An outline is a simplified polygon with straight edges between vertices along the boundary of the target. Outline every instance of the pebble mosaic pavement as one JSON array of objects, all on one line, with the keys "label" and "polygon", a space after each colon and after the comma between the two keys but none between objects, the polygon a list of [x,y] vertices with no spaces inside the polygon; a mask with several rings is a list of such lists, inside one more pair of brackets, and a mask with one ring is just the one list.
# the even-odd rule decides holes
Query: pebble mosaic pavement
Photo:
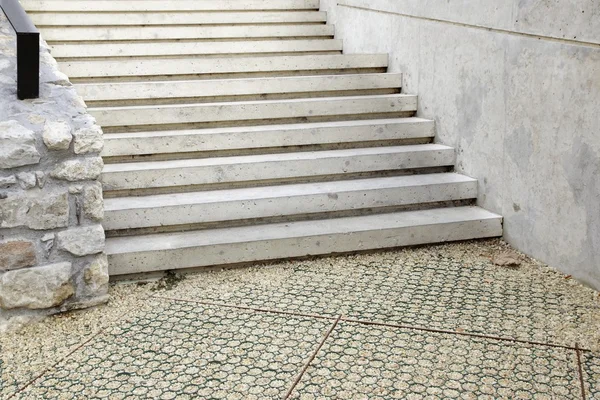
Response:
[{"label": "pebble mosaic pavement", "polygon": [[0,338],[0,399],[449,399],[600,399],[600,298],[597,293],[524,256],[520,268],[501,268],[490,262],[495,253],[509,248],[498,239],[332,258],[287,262],[266,266],[188,275],[179,282],[143,284],[121,284],[113,286],[111,304],[90,311],[62,314]]}]

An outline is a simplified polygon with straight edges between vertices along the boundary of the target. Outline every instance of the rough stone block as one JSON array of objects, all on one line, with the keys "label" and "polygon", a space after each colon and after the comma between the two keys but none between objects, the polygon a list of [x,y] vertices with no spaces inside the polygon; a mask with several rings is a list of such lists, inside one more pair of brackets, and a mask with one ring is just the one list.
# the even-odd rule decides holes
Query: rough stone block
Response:
[{"label": "rough stone block", "polygon": [[104,217],[104,206],[102,188],[103,187],[97,183],[93,185],[86,186],[83,191],[83,206],[84,214],[89,218],[95,221],[101,221]]},{"label": "rough stone block", "polygon": [[67,251],[72,254],[78,256],[82,256],[99,253],[103,252],[105,244],[105,238],[104,231],[101,225],[95,225],[86,227],[72,228],[57,234],[58,249]]},{"label": "rough stone block", "polygon": [[31,241],[14,240],[16,241],[0,242],[0,272],[24,268],[36,265],[37,259],[34,245]]},{"label": "rough stone block", "polygon": [[103,139],[103,135],[102,131],[100,127],[96,125],[92,126],[81,129],[76,131],[74,135],[75,138],[74,143],[74,152],[77,154],[93,153],[97,153],[101,152],[104,144]]},{"label": "rough stone block", "polygon": [[55,307],[61,304],[74,294],[74,287],[70,280],[71,274],[71,263],[65,262],[38,267],[6,272],[0,275],[0,307],[7,309],[21,308],[36,309],[41,309]]},{"label": "rough stone block", "polygon": [[95,259],[85,271],[84,274],[85,291],[87,296],[94,296],[105,295],[108,291],[109,276],[108,271],[108,262],[106,254],[101,254]]},{"label": "rough stone block", "polygon": [[13,176],[4,177],[0,177],[0,188],[7,188],[11,187],[17,183],[17,181],[16,176],[12,175]]},{"label": "rough stone block", "polygon": [[91,157],[93,158],[74,159],[65,161],[56,166],[54,170],[50,173],[52,177],[58,179],[70,181],[91,180],[97,179],[101,173],[104,165],[101,157]]},{"label": "rough stone block", "polygon": [[36,230],[43,230],[59,228],[68,226],[69,220],[69,205],[67,193],[53,194],[41,192],[20,194],[6,199],[0,200],[0,228],[11,228],[24,226]]},{"label": "rough stone block", "polygon": [[0,169],[6,169],[19,167],[34,164],[38,164],[40,160],[40,155],[35,146],[35,137],[34,132],[26,128],[15,121],[10,121],[0,122]]},{"label": "rough stone block", "polygon": [[44,124],[43,140],[48,149],[53,150],[66,150],[68,149],[73,138],[70,125],[66,122],[62,121],[49,121]]}]

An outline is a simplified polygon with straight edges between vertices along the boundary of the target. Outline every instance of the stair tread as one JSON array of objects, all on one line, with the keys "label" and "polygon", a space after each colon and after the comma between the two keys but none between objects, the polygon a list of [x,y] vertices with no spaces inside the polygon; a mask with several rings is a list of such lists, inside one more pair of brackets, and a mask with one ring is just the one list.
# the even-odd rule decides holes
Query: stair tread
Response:
[{"label": "stair tread", "polygon": [[204,39],[235,39],[244,38],[249,39],[270,38],[321,37],[328,38],[334,36],[334,27],[330,25],[306,25],[283,24],[275,25],[204,26],[200,25],[192,26],[122,26],[96,27],[92,26],[82,27],[75,26],[53,27],[43,27],[43,36],[48,41],[67,41],[77,43],[85,43],[90,41],[141,40]]},{"label": "stair tread", "polygon": [[388,54],[334,54],[332,55],[301,55],[228,57],[211,58],[193,57],[170,59],[150,60],[113,60],[71,61],[59,62],[59,69],[72,78],[109,77],[118,76],[149,76],[211,74],[272,72],[293,71],[334,70],[376,68],[385,68],[388,64]]},{"label": "stair tread", "polygon": [[155,43],[96,43],[92,44],[78,43],[61,44],[51,45],[51,53],[55,58],[108,57],[165,56],[188,55],[215,55],[268,53],[342,51],[342,41],[334,39],[326,40],[312,40],[244,41],[221,41],[217,42],[197,41],[176,42],[166,43],[159,42]]},{"label": "stair tread", "polygon": [[371,73],[369,74],[313,75],[285,77],[269,77],[225,79],[135,82],[81,83],[75,85],[76,91],[87,101],[99,101],[120,100],[206,97],[223,96],[235,96],[257,94],[272,94],[303,93],[354,90],[365,90],[394,88],[399,89],[402,85],[402,73]]},{"label": "stair tread", "polygon": [[68,11],[95,12],[104,11],[137,11],[141,12],[148,11],[232,11],[255,10],[293,10],[319,9],[319,0],[257,0],[231,1],[197,0],[181,0],[165,2],[161,0],[127,1],[108,1],[84,0],[80,1],[64,0],[21,0],[26,11]]},{"label": "stair tread", "polygon": [[379,95],[347,96],[289,99],[263,100],[237,101],[202,103],[163,104],[153,105],[114,106],[100,107],[90,107],[89,112],[100,111],[108,112],[113,111],[146,110],[159,109],[167,110],[170,109],[179,109],[200,107],[205,108],[217,107],[222,108],[229,106],[275,105],[280,104],[288,105],[298,103],[329,103],[333,101],[350,102],[360,100],[391,99],[412,99],[418,97],[410,94],[383,94]]},{"label": "stair tread", "polygon": [[202,135],[225,133],[237,133],[286,130],[309,129],[313,129],[333,127],[341,127],[366,126],[376,124],[380,125],[389,124],[399,124],[430,123],[432,120],[417,117],[408,117],[406,118],[374,119],[364,120],[352,120],[306,123],[245,126],[218,128],[188,129],[182,130],[147,131],[124,133],[108,133],[103,135],[105,140],[111,140],[154,137],[171,136]]},{"label": "stair tread", "polygon": [[237,24],[246,24],[301,23],[326,23],[326,13],[317,11],[300,11],[212,11],[208,12],[196,11],[180,12],[176,11],[154,12],[103,12],[99,13],[71,12],[66,13],[56,12],[29,12],[32,22],[37,26],[131,26],[144,25],[158,25],[162,26],[171,25],[220,24],[224,25]]},{"label": "stair tread", "polygon": [[428,174],[338,181],[258,187],[235,189],[229,189],[187,193],[166,194],[147,196],[111,198],[105,200],[105,211],[109,212],[119,210],[143,209],[198,204],[206,204],[233,201],[262,199],[298,196],[316,194],[373,190],[398,187],[408,187],[438,185],[451,183],[476,182],[475,179],[457,173],[441,173],[439,174]]},{"label": "stair tread", "polygon": [[115,164],[108,164],[104,166],[103,173],[108,173],[151,170],[176,169],[190,167],[224,165],[230,165],[252,163],[285,161],[288,160],[314,160],[328,158],[334,158],[358,156],[416,152],[426,152],[445,151],[452,150],[452,147],[439,144],[424,144],[420,145],[392,146],[366,148],[300,152],[224,157],[160,161],[138,162]]},{"label": "stair tread", "polygon": [[388,229],[424,226],[479,220],[500,219],[499,215],[475,206],[468,207],[442,208],[433,209],[330,219],[271,224],[263,225],[258,229],[254,226],[213,229],[180,233],[174,233],[111,238],[106,240],[106,252],[110,255],[152,251],[205,246],[212,246],[221,244],[251,242],[287,238],[328,235],[370,231],[374,230],[383,231]]}]

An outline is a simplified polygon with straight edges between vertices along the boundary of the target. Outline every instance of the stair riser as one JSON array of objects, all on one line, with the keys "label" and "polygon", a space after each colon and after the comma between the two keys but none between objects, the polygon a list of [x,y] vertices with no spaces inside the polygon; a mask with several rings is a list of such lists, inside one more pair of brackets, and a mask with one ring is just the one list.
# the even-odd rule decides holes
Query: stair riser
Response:
[{"label": "stair riser", "polygon": [[262,78],[238,80],[203,80],[160,82],[88,84],[76,84],[76,89],[89,106],[101,102],[142,100],[164,102],[170,99],[201,99],[238,98],[242,96],[254,96],[258,99],[264,99],[266,95],[285,95],[290,96],[297,94],[301,97],[312,97],[317,94],[342,93],[362,90],[371,91],[383,89],[400,90],[402,83],[402,74],[388,74],[336,75],[305,77],[294,77]]},{"label": "stair riser", "polygon": [[175,59],[168,62],[164,60],[134,60],[112,61],[76,61],[59,63],[60,70],[71,78],[99,78],[163,76],[169,75],[176,76],[199,75],[214,76],[231,74],[266,73],[274,73],[281,72],[297,74],[301,71],[322,71],[332,75],[331,71],[346,70],[376,69],[387,67],[387,55],[324,55],[320,56],[255,57],[241,58],[204,59],[200,58]]},{"label": "stair riser", "polygon": [[246,182],[250,183],[256,181],[329,175],[339,175],[366,172],[385,171],[434,167],[449,166],[454,164],[455,156],[453,149],[443,150],[396,153],[335,157],[319,159],[310,159],[248,163],[238,163],[215,165],[206,165],[186,168],[182,166],[177,168],[114,172],[109,172],[107,166],[102,176],[103,187],[105,191],[135,189],[160,188],[175,186],[222,184],[228,182]]},{"label": "stair riser", "polygon": [[157,271],[242,263],[289,258],[350,252],[397,247],[501,236],[502,232],[501,218],[493,219],[466,221],[423,226],[404,227],[393,229],[379,229],[375,226],[373,230],[347,233],[309,236],[305,237],[250,241],[240,243],[220,244],[176,249],[138,252],[134,251],[124,254],[109,254],[109,272],[110,276]]},{"label": "stair riser", "polygon": [[53,56],[58,60],[67,58],[75,60],[79,58],[105,58],[109,57],[113,59],[139,57],[161,57],[193,55],[216,55],[221,56],[244,55],[266,53],[294,53],[341,52],[342,48],[342,42],[337,40],[292,41],[281,41],[231,42],[195,42],[151,43],[89,44],[74,44],[52,45],[51,50]]},{"label": "stair riser", "polygon": [[[212,222],[252,219],[319,213],[336,212],[347,210],[358,210],[372,208],[392,207],[437,202],[472,199],[477,196],[477,183],[473,181],[440,185],[430,185],[411,187],[402,187],[305,195],[235,201],[226,201],[222,202],[139,209],[113,210],[107,209],[103,224],[106,230],[118,230],[192,224],[200,224]],[[106,204],[110,208],[110,201]]]},{"label": "stair riser", "polygon": [[22,0],[22,4],[26,11],[61,12],[106,12],[115,11],[124,12],[173,11],[241,11],[264,10],[319,10],[319,0],[247,0],[241,1],[185,0],[171,1],[149,0],[128,2],[120,1],[89,1],[53,0],[49,1],[39,0]]},{"label": "stair riser", "polygon": [[47,43],[62,42],[84,43],[92,41],[133,41],[178,40],[182,39],[193,40],[224,40],[241,39],[254,40],[258,38],[293,38],[320,37],[328,39],[334,37],[334,27],[330,25],[257,25],[235,26],[179,26],[163,27],[159,26],[147,27],[61,27],[57,28],[47,27],[42,30],[42,34]]},{"label": "stair riser", "polygon": [[382,115],[416,111],[417,103],[417,96],[401,95],[393,95],[378,97],[358,97],[315,99],[304,99],[287,101],[223,103],[180,105],[102,108],[90,108],[89,111],[102,127],[123,127],[179,124],[180,125],[199,123],[226,122],[231,125],[236,121],[248,121],[257,120],[262,121],[298,118],[313,118],[335,116],[351,117],[361,115],[375,114]]},{"label": "stair riser", "polygon": [[300,11],[292,12],[179,12],[127,13],[29,13],[32,22],[38,27],[55,26],[140,26],[154,25],[161,26],[186,25],[219,25],[242,24],[313,24],[326,22],[326,13],[312,11],[308,12]]},{"label": "stair riser", "polygon": [[418,120],[414,122],[400,120],[380,123],[335,126],[317,125],[297,125],[296,128],[263,130],[256,131],[241,128],[233,132],[216,132],[212,133],[199,131],[169,132],[169,134],[149,136],[149,132],[137,135],[125,134],[105,134],[102,157],[113,157],[139,155],[153,155],[167,152],[171,154],[178,153],[227,151],[281,147],[335,144],[346,143],[361,143],[373,141],[385,141],[419,139],[431,139],[434,135],[434,121]]}]

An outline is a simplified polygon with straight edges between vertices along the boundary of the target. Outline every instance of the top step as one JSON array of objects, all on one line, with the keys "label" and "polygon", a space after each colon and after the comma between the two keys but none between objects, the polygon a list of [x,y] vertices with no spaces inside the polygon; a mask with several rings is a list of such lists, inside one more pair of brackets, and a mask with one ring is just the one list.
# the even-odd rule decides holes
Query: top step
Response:
[{"label": "top step", "polygon": [[220,25],[243,24],[311,24],[319,23],[324,24],[326,20],[326,13],[315,11],[213,11],[206,12],[200,11],[190,11],[186,12],[176,11],[152,12],[120,12],[115,12],[30,12],[31,21],[38,26],[118,26],[147,25],[164,26],[187,25]]},{"label": "top step", "polygon": [[115,11],[124,12],[171,11],[226,11],[277,10],[319,10],[319,0],[232,0],[226,1],[204,0],[182,0],[174,1],[152,0],[137,1],[85,0],[81,1],[65,0],[22,0],[21,2],[26,11],[59,12],[111,12]]}]

